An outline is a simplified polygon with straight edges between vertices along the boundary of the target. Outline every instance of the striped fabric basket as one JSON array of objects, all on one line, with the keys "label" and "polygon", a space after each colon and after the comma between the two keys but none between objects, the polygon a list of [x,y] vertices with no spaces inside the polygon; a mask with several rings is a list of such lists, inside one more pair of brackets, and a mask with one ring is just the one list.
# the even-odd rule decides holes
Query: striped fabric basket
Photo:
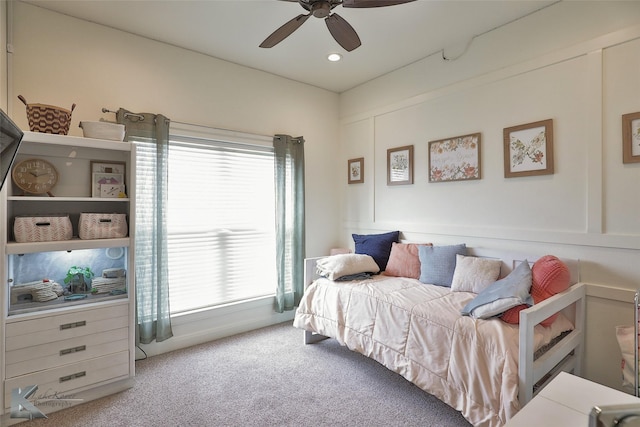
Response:
[{"label": "striped fabric basket", "polygon": [[16,242],[20,243],[33,242],[59,241],[72,239],[72,227],[70,219],[68,215],[58,215],[54,216],[38,217],[20,216],[15,218],[14,225],[14,235]]},{"label": "striped fabric basket", "polygon": [[93,239],[116,238],[126,237],[128,233],[126,214],[113,213],[109,214],[97,213],[81,213],[79,221],[79,237],[82,239]]}]

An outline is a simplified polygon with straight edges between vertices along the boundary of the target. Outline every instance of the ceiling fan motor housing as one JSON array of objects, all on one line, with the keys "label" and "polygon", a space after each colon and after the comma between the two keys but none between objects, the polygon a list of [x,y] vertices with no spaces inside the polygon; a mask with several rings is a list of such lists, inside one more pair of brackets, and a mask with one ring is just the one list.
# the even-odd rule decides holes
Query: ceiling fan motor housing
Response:
[{"label": "ceiling fan motor housing", "polygon": [[314,17],[319,18],[323,18],[327,17],[330,13],[331,7],[330,2],[326,1],[317,1],[311,5],[311,12]]}]

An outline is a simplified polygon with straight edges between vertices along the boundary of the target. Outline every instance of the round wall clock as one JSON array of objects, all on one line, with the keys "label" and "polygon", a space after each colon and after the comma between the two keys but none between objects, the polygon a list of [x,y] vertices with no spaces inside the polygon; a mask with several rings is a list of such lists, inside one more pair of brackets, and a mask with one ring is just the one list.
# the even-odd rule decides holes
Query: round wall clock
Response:
[{"label": "round wall clock", "polygon": [[21,161],[17,163],[12,172],[12,178],[17,187],[26,193],[37,194],[46,194],[53,196],[50,191],[56,184],[58,180],[58,173],[54,166],[49,162],[43,159],[33,158]]}]

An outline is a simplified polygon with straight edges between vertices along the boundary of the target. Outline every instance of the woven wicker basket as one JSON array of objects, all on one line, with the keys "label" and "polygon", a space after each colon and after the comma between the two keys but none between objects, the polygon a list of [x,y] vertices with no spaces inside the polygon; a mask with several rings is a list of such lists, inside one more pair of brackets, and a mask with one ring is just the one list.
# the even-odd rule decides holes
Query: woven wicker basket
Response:
[{"label": "woven wicker basket", "polygon": [[74,102],[70,110],[50,105],[42,104],[28,104],[25,98],[21,94],[17,97],[25,104],[29,126],[31,131],[38,132],[67,135],[70,127],[72,112],[76,106]]}]

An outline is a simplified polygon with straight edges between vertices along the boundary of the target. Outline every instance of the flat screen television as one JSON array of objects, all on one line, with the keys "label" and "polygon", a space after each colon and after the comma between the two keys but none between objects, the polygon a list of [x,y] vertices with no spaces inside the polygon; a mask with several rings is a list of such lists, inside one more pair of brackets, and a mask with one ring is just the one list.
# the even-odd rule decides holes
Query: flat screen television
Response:
[{"label": "flat screen television", "polygon": [[0,110],[0,180],[0,190],[2,189],[13,164],[14,161],[24,134],[18,126],[9,118],[7,114]]}]

